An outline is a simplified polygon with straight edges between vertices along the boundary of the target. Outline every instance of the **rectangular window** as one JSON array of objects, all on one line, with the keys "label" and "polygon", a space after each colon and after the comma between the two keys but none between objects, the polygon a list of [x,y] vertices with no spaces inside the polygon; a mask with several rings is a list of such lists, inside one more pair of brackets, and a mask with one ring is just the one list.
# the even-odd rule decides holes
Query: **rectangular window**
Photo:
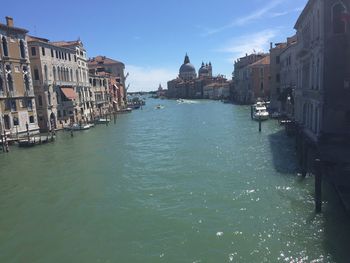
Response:
[{"label": "rectangular window", "polygon": [[55,50],[51,49],[51,57],[54,57],[54,51]]},{"label": "rectangular window", "polygon": [[35,47],[31,47],[31,52],[32,56],[36,56],[36,48]]},{"label": "rectangular window", "polygon": [[276,56],[276,64],[279,64],[280,62],[280,56]]},{"label": "rectangular window", "polygon": [[18,126],[19,125],[19,121],[18,117],[13,117],[13,124],[14,126]]},{"label": "rectangular window", "polygon": [[57,49],[55,52],[56,54],[56,55],[57,60],[59,58]]},{"label": "rectangular window", "polygon": [[65,60],[67,60],[67,53],[64,54]]},{"label": "rectangular window", "polygon": [[11,107],[11,111],[17,111],[17,107],[16,102],[15,100],[11,100],[10,103]]},{"label": "rectangular window", "polygon": [[276,74],[276,82],[279,83],[280,81],[280,74]]},{"label": "rectangular window", "polygon": [[38,69],[34,69],[34,79],[36,80],[40,80],[39,76],[39,72]]},{"label": "rectangular window", "polygon": [[29,116],[29,121],[32,125],[35,121],[34,116]]},{"label": "rectangular window", "polygon": [[45,56],[45,49],[46,48],[42,47],[42,55]]},{"label": "rectangular window", "polygon": [[71,61],[71,54],[68,54],[69,61]]}]

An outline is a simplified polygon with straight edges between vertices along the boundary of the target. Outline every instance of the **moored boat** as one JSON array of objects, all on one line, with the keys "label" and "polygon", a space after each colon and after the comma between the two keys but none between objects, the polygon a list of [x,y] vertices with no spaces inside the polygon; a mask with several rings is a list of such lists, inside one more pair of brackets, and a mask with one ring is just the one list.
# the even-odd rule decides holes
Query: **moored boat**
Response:
[{"label": "moored boat", "polygon": [[253,107],[253,119],[258,120],[265,120],[269,119],[269,114],[266,107],[263,102],[257,102]]}]

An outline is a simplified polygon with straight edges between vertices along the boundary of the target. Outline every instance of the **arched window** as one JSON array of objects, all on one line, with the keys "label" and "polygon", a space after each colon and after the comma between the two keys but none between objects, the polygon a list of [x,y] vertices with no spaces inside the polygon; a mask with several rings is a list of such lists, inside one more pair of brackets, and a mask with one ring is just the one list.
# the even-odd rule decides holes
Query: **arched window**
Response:
[{"label": "arched window", "polygon": [[7,74],[7,79],[9,91],[13,91],[13,80],[11,74]]},{"label": "arched window", "polygon": [[346,31],[346,22],[344,18],[344,14],[346,13],[346,10],[343,4],[339,3],[338,3],[334,5],[332,9],[332,17],[333,29],[333,33],[338,34],[344,34]]},{"label": "arched window", "polygon": [[71,68],[70,70],[70,81],[74,82],[73,81],[73,72]]},{"label": "arched window", "polygon": [[48,68],[46,64],[44,67],[44,75],[45,81],[48,81]]},{"label": "arched window", "polygon": [[48,92],[48,96],[47,94],[48,98],[48,104],[51,105],[51,94],[49,90]]},{"label": "arched window", "polygon": [[40,94],[38,97],[38,104],[39,106],[43,106],[43,102],[42,97]]},{"label": "arched window", "polygon": [[53,67],[53,76],[55,82],[56,80],[56,69],[57,68]]},{"label": "arched window", "polygon": [[29,79],[27,74],[25,74],[24,77],[24,82],[26,90],[29,91],[30,89],[30,84]]},{"label": "arched window", "polygon": [[58,80],[61,80],[61,72],[60,67],[57,67],[57,76]]},{"label": "arched window", "polygon": [[25,48],[24,41],[22,40],[20,40],[20,54],[21,58],[25,58],[26,57],[25,52]]},{"label": "arched window", "polygon": [[3,54],[4,56],[8,56],[8,45],[7,40],[5,36],[2,37],[2,42]]},{"label": "arched window", "polygon": [[76,70],[76,81],[79,82],[80,80],[78,70]]}]

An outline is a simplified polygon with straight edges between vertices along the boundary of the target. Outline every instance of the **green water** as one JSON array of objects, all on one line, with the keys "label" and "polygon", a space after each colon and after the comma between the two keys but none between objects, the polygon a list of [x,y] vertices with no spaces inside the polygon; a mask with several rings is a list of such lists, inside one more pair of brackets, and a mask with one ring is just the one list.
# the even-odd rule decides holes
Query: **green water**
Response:
[{"label": "green water", "polygon": [[[206,101],[193,104],[178,104],[174,101],[149,100],[145,108],[126,115],[118,116],[117,124],[102,125],[88,131],[77,132],[72,139],[69,133],[59,132],[56,143],[29,149],[12,148],[9,154],[0,154],[0,262],[140,262],[145,263],[164,262],[349,262],[347,253],[350,235],[349,222],[330,187],[325,187],[324,214],[314,215],[313,192],[313,178],[300,179],[298,172],[294,151],[293,139],[289,139],[274,121],[263,122],[263,132],[259,135],[257,124],[249,119],[249,108]],[[158,103],[164,104],[165,108],[159,111],[153,107]]]}]

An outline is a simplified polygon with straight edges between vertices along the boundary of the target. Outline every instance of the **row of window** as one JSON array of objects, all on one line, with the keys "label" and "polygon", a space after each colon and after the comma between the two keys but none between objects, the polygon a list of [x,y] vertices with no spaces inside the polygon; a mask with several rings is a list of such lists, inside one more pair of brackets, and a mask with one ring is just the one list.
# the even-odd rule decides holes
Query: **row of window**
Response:
[{"label": "row of window", "polygon": [[[50,50],[52,59],[53,58],[55,57],[58,59],[66,61],[72,61],[72,57],[71,53],[68,53],[57,50],[55,50],[51,48]],[[33,47],[35,46],[31,47],[31,55],[33,56],[37,56],[37,47]],[[42,56],[46,56],[46,49],[45,47],[41,47],[41,52]],[[75,54],[73,57],[75,63],[76,61],[77,63],[77,58]]]},{"label": "row of window", "polygon": [[[5,114],[3,118],[4,118],[4,123],[5,129],[9,130],[10,129],[15,126],[19,126],[20,124],[19,118],[15,116],[12,117],[12,126],[11,123],[11,117],[9,115]],[[35,123],[35,117],[33,116],[29,116],[29,123],[31,124]]]},{"label": "row of window", "polygon": [[[11,74],[12,73],[8,73],[7,75],[6,73],[6,79],[7,83],[8,91],[13,92],[14,90],[13,78]],[[29,91],[30,89],[30,80],[27,74],[24,74],[23,78],[24,82],[24,86],[26,91]],[[4,92],[5,88],[4,81],[1,75],[0,78],[0,92]]]}]

